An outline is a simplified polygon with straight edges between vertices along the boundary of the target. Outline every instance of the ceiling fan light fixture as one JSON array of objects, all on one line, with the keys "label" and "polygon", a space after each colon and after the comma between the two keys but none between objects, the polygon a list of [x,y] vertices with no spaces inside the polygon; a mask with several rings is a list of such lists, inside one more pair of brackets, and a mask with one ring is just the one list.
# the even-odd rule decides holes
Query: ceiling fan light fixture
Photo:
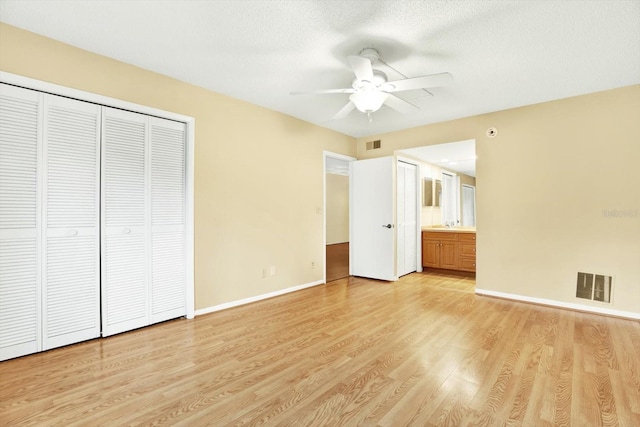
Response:
[{"label": "ceiling fan light fixture", "polygon": [[349,98],[351,100],[358,110],[364,113],[369,113],[374,112],[380,109],[386,100],[388,96],[388,94],[384,92],[372,90],[366,90],[364,91],[360,91],[352,94]]}]

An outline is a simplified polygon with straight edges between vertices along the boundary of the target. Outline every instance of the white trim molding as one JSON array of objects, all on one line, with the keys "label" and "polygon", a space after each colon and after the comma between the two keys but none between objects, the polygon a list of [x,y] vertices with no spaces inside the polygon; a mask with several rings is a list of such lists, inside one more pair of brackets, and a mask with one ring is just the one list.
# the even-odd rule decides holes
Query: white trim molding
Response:
[{"label": "white trim molding", "polygon": [[494,297],[511,300],[536,304],[572,310],[578,311],[624,318],[636,320],[640,320],[640,313],[631,312],[604,308],[587,306],[579,304],[563,302],[552,300],[506,293],[488,290],[476,289],[475,294],[480,295]]},{"label": "white trim molding", "polygon": [[214,306],[196,310],[194,315],[198,316],[215,312],[259,301],[294,292],[308,288],[324,284],[323,280],[316,281],[296,286],[256,296],[221,304]]}]

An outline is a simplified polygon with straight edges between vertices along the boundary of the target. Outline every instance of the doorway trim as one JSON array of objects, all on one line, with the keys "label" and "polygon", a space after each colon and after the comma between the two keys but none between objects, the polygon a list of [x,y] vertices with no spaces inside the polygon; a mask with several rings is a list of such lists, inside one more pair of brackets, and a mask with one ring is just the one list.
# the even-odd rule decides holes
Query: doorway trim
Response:
[{"label": "doorway trim", "polygon": [[[323,151],[323,205],[322,209],[323,217],[323,226],[322,249],[322,264],[323,268],[322,281],[326,285],[326,253],[327,235],[326,237],[327,229],[327,211],[326,213],[327,206],[326,201],[327,203],[326,187],[327,159],[330,158],[348,162],[356,161],[357,159],[353,157],[328,151]],[[347,176],[350,176],[350,167],[347,171]],[[349,193],[351,190],[349,187]]]}]

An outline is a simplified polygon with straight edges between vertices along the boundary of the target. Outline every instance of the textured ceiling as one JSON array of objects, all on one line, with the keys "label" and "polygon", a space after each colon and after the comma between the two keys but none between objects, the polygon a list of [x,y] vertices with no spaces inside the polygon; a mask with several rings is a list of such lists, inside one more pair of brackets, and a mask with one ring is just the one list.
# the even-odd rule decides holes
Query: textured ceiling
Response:
[{"label": "textured ceiling", "polygon": [[[640,83],[640,0],[514,1],[356,1],[297,1],[293,0],[233,1],[120,1],[0,0],[1,21],[66,43],[299,118],[356,137],[365,136]],[[375,47],[393,69],[380,64],[391,80],[408,77],[445,72],[453,73],[454,81],[450,86],[431,90],[432,96],[421,90],[402,92],[398,95],[422,108],[406,116],[386,107],[373,114],[371,124],[364,114],[354,111],[343,120],[329,120],[349,100],[346,94],[291,96],[291,91],[349,87],[353,76],[347,64],[347,56],[358,54],[364,47]]]}]

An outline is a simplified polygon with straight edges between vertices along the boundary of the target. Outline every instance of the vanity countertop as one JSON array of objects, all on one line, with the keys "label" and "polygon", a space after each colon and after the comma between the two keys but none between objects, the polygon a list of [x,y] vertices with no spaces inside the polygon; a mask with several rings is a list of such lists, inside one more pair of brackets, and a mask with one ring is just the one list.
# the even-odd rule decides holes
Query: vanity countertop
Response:
[{"label": "vanity countertop", "polygon": [[443,227],[423,226],[425,227],[421,227],[422,231],[437,232],[447,232],[468,233],[476,233],[476,228],[474,227],[453,227],[451,228]]}]

